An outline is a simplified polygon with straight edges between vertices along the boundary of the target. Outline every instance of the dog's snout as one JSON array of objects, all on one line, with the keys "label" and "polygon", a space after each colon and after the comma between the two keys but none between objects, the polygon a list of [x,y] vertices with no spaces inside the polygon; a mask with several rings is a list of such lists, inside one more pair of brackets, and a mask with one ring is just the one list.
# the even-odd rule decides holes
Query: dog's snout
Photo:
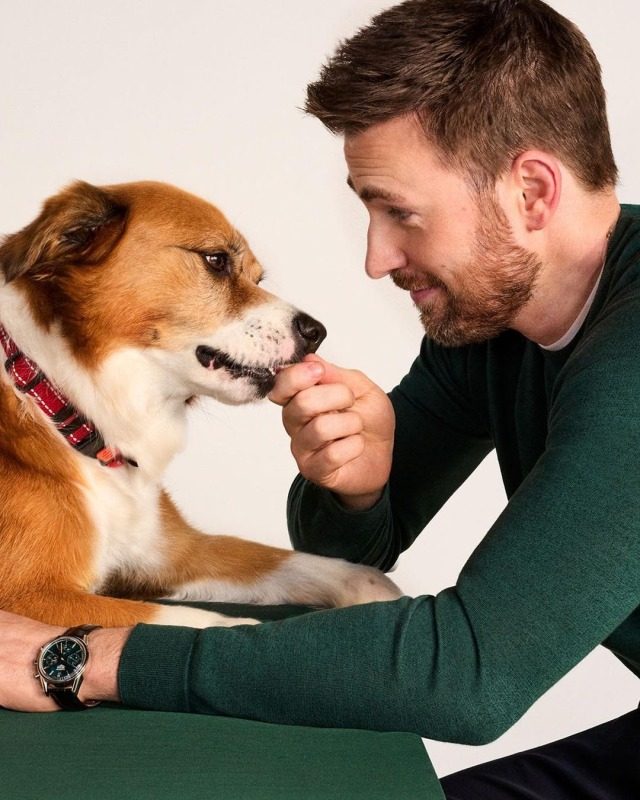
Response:
[{"label": "dog's snout", "polygon": [[325,338],[327,332],[325,328],[321,323],[304,313],[300,312],[294,318],[294,326],[296,330],[301,336],[304,343],[304,349],[305,353],[314,353]]}]

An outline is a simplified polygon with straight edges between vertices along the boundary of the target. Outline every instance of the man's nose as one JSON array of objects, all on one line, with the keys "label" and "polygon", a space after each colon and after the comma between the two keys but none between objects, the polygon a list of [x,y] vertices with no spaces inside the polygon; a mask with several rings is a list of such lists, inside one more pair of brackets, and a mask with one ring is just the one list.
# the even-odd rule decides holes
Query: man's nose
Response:
[{"label": "man's nose", "polygon": [[406,265],[406,259],[402,250],[394,240],[394,237],[382,228],[370,224],[367,236],[367,251],[365,261],[365,272],[371,279],[378,279],[384,277],[393,271]]}]

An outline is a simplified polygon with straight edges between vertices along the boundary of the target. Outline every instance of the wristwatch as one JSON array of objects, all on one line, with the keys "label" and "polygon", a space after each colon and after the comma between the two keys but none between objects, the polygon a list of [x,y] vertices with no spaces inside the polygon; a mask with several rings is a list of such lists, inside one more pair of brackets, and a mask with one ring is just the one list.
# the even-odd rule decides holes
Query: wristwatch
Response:
[{"label": "wristwatch", "polygon": [[81,701],[77,696],[83,680],[83,675],[89,656],[87,637],[90,632],[102,626],[95,625],[83,625],[71,628],[42,647],[34,664],[36,668],[35,678],[40,680],[45,695],[51,696],[60,707],[66,710],[84,710],[98,705],[99,701]]}]

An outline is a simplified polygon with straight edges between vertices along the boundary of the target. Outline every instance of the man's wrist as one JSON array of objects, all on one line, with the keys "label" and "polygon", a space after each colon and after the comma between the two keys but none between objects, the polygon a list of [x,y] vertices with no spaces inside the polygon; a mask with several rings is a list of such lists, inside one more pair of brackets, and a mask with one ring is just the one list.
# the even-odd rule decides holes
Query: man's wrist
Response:
[{"label": "man's wrist", "polygon": [[119,702],[120,698],[118,686],[118,669],[122,652],[133,628],[103,628],[90,633],[88,639],[89,658],[83,676],[83,681],[78,694],[80,700],[84,702],[89,700]]},{"label": "man's wrist", "polygon": [[383,488],[374,492],[361,495],[356,495],[350,496],[338,494],[336,492],[336,496],[342,506],[351,511],[363,511],[372,508],[378,501],[381,497],[383,493]]}]

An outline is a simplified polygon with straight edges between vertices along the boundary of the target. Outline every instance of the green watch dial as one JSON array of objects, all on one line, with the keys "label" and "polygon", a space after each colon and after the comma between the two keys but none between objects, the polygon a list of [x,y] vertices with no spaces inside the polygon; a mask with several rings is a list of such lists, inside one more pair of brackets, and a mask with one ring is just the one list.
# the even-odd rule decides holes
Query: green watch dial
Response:
[{"label": "green watch dial", "polygon": [[54,641],[45,649],[40,658],[41,671],[51,682],[65,682],[77,676],[82,670],[86,661],[86,649],[82,641],[71,638],[61,638]]}]

